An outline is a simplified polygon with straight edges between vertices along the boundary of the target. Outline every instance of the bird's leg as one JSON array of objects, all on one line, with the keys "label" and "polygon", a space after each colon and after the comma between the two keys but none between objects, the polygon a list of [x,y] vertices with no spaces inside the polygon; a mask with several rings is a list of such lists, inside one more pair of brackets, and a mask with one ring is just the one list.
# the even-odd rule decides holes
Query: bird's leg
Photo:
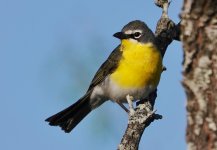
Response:
[{"label": "bird's leg", "polygon": [[121,103],[117,102],[118,105],[128,113],[129,113],[129,110]]},{"label": "bird's leg", "polygon": [[128,94],[126,97],[127,101],[129,105],[129,111],[130,115],[133,115],[135,112],[133,105],[133,97]]}]

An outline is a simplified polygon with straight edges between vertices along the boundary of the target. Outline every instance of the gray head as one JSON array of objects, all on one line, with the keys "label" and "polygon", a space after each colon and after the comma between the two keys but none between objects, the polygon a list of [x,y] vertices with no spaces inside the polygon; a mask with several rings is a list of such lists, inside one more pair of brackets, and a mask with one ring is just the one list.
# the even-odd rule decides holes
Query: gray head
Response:
[{"label": "gray head", "polygon": [[130,39],[135,40],[142,43],[150,43],[148,42],[154,43],[155,41],[155,37],[153,33],[145,23],[141,21],[137,20],[130,22],[126,25],[125,25],[121,31],[122,32],[118,32],[113,35],[115,37],[122,40],[123,39]]}]

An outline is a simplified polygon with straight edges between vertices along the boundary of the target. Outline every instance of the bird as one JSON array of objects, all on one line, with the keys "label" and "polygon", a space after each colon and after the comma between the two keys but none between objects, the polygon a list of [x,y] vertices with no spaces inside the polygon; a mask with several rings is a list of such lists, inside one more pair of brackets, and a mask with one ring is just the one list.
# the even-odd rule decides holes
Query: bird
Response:
[{"label": "bird", "polygon": [[111,53],[107,59],[99,68],[92,80],[86,93],[76,102],[70,106],[46,119],[50,126],[58,126],[67,133],[71,132],[80,122],[84,118],[92,111],[97,108],[105,102],[110,100],[120,105],[124,110],[128,110],[123,104],[129,102],[129,98],[133,102],[146,98],[149,94],[155,90],[158,86],[163,68],[162,60],[162,56],[160,51],[156,43],[156,38],[154,34],[144,21],[134,20],[125,25],[120,32],[115,33],[113,36],[119,39],[120,43]]}]

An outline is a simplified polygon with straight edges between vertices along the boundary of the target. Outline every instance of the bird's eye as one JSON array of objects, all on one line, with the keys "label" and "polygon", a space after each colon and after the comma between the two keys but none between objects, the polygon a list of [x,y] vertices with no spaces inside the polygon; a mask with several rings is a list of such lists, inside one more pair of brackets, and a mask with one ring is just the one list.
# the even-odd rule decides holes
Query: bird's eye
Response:
[{"label": "bird's eye", "polygon": [[141,33],[139,32],[135,32],[134,34],[134,38],[139,38],[141,35]]}]

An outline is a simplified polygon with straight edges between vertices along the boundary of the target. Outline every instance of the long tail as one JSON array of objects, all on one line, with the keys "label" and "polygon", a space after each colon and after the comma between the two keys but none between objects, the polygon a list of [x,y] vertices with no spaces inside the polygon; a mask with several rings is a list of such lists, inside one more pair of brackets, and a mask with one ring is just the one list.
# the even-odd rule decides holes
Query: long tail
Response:
[{"label": "long tail", "polygon": [[54,126],[59,126],[67,133],[68,133],[86,116],[91,112],[91,107],[89,103],[90,101],[90,94],[87,94],[84,96],[75,103],[70,106],[69,107],[54,115],[46,119],[45,121],[49,122],[49,125]]}]

